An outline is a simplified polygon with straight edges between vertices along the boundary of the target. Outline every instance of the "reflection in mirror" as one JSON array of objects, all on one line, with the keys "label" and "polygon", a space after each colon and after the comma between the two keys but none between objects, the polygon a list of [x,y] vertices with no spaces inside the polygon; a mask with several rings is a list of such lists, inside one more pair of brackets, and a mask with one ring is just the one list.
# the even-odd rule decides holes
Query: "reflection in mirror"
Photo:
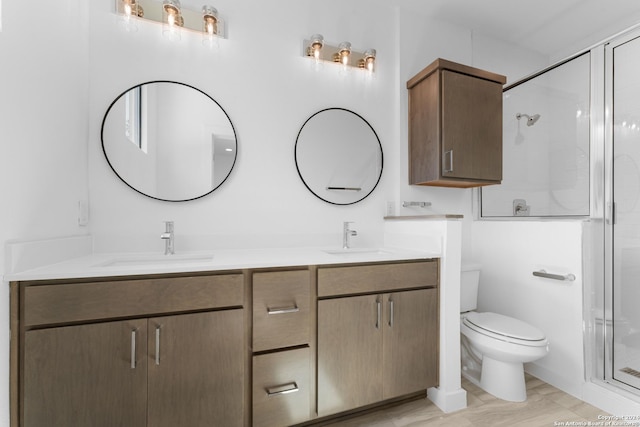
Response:
[{"label": "reflection in mirror", "polygon": [[212,192],[226,180],[235,164],[237,149],[235,130],[228,116],[218,103],[201,91],[185,84],[165,81],[156,81],[139,85],[121,94],[111,105],[105,115],[102,126],[102,139],[103,149],[108,162],[119,178],[136,191],[152,198],[169,201],[183,201],[196,199]]},{"label": "reflection in mirror", "polygon": [[376,187],[381,177],[383,165],[383,157],[382,148],[377,134],[367,121],[354,112],[340,108],[329,108],[315,113],[305,122],[298,134],[295,150],[295,157],[298,173],[309,190],[320,199],[333,204],[346,205],[358,202],[367,197]]}]

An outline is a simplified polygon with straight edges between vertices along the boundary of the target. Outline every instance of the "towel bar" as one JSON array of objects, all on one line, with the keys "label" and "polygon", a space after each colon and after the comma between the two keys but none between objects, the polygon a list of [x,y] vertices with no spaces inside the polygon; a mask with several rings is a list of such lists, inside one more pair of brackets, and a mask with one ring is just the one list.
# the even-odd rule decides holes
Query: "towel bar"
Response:
[{"label": "towel bar", "polygon": [[546,278],[563,281],[575,281],[576,277],[575,275],[570,273],[565,275],[558,274],[548,273],[544,270],[539,270],[541,271],[534,271],[533,274],[534,276]]},{"label": "towel bar", "polygon": [[404,201],[402,205],[402,207],[426,207],[431,206],[431,202],[424,202],[408,201]]}]

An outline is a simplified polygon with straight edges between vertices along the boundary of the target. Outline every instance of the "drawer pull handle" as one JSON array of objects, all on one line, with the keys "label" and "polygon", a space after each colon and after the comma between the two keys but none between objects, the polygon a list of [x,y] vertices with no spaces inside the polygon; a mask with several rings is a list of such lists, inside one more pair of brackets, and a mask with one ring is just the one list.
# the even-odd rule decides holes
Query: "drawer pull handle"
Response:
[{"label": "drawer pull handle", "polygon": [[286,384],[269,388],[266,389],[268,397],[293,393],[299,391],[299,387],[295,382],[291,382]]},{"label": "drawer pull handle", "polygon": [[295,313],[300,311],[299,307],[296,305],[294,305],[290,307],[285,307],[267,308],[268,315],[275,315],[280,314]]},{"label": "drawer pull handle", "polygon": [[131,369],[136,369],[136,341],[137,329],[132,329],[131,334]]}]

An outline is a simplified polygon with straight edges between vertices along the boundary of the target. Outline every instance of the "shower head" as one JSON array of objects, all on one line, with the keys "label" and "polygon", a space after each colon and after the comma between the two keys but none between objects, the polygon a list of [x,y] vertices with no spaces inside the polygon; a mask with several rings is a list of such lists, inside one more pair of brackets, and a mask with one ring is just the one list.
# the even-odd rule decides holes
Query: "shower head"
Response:
[{"label": "shower head", "polygon": [[533,126],[540,118],[540,114],[535,114],[531,116],[527,114],[522,113],[518,113],[517,112],[516,117],[519,121],[522,117],[527,117],[527,126]]}]

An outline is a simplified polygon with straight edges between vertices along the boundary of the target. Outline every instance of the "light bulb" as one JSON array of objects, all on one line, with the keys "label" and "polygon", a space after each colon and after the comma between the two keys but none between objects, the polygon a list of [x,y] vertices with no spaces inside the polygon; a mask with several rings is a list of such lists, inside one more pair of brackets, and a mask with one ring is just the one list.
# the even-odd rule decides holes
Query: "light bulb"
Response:
[{"label": "light bulb", "polygon": [[217,35],[218,31],[218,19],[217,10],[211,6],[206,5],[202,7],[203,23],[203,32],[210,36]]},{"label": "light bulb", "polygon": [[321,50],[323,46],[323,36],[320,34],[315,34],[311,36],[310,45],[310,50],[316,62],[318,62],[320,59],[321,54]]},{"label": "light bulb", "polygon": [[135,0],[121,0],[123,16],[122,14],[122,21],[124,25],[124,29],[129,32],[133,32],[137,31],[137,27],[135,21],[130,18],[142,16],[142,8],[137,5]]},{"label": "light bulb", "polygon": [[339,50],[340,62],[346,67],[349,63],[349,59],[351,51],[351,43],[349,42],[342,42],[339,46]]},{"label": "light bulb", "polygon": [[376,50],[374,49],[369,49],[364,52],[364,66],[371,74],[372,72],[373,74],[376,57]]},{"label": "light bulb", "polygon": [[173,40],[180,40],[180,27],[184,24],[181,15],[181,6],[179,0],[163,0],[163,34]]}]

